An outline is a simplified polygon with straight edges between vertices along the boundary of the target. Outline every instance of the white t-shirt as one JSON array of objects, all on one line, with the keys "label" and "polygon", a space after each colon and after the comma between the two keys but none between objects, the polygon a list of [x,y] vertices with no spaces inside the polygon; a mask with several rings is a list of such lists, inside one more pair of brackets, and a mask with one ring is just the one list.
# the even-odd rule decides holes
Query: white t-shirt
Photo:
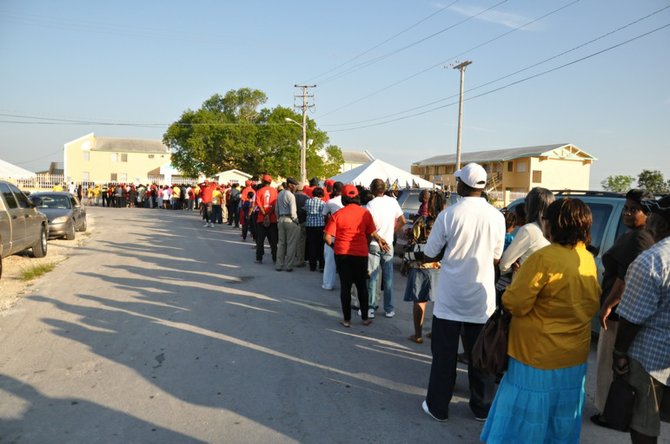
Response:
[{"label": "white t-shirt", "polygon": [[500,261],[499,266],[501,272],[506,273],[510,271],[513,263],[518,259],[521,264],[534,252],[550,244],[550,242],[543,236],[542,230],[537,222],[524,224],[517,232],[512,242],[504,252]]},{"label": "white t-shirt", "polygon": [[428,239],[424,252],[428,257],[436,257],[446,244],[436,291],[434,295],[435,302],[433,312],[436,317],[448,320],[484,324],[495,309],[495,278],[494,259],[500,259],[504,247],[505,227],[505,219],[501,212],[489,204],[482,197],[466,197],[448,207],[438,215]]},{"label": "white t-shirt", "polygon": [[[376,197],[369,202],[366,207],[373,217],[378,233],[389,245],[393,245],[393,240],[396,221],[399,217],[403,216],[402,210],[396,199],[386,195]],[[371,244],[377,244],[376,240],[372,240]]]},{"label": "white t-shirt", "polygon": [[343,207],[341,195],[329,199],[324,205],[322,212],[323,216],[331,215],[335,213]]}]

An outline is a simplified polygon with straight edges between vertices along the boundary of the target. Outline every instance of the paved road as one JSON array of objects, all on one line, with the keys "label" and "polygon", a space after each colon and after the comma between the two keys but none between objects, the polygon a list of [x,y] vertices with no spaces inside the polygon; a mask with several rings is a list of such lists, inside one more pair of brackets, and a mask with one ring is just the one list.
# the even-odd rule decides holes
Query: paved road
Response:
[{"label": "paved road", "polygon": [[[429,344],[415,345],[406,339],[411,330],[410,305],[401,301],[404,279],[396,279],[398,315],[393,319],[377,318],[371,327],[340,328],[338,294],[320,289],[321,275],[302,268],[290,273],[274,271],[268,254],[264,263],[257,266],[249,243],[242,243],[237,231],[227,226],[204,229],[195,214],[160,210],[90,208],[96,227],[88,243],[32,288],[31,295],[0,319],[0,442],[40,443],[45,442],[341,442],[477,442],[481,424],[474,421],[466,403],[467,374],[460,368],[457,391],[447,424],[434,422],[420,411],[430,368]],[[586,421],[582,442],[628,443],[627,435],[596,428]],[[584,417],[594,411],[590,400]]]}]

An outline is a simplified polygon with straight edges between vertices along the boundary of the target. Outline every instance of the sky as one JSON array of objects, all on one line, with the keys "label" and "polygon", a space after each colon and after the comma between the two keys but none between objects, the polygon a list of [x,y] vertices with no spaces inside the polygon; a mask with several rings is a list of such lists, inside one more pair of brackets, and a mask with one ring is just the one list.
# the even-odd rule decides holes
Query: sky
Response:
[{"label": "sky", "polygon": [[280,2],[268,0],[113,1],[65,0],[0,0],[0,158],[33,171],[45,170],[51,161],[62,161],[63,144],[92,132],[99,136],[150,139],[161,139],[167,127],[187,109],[197,109],[210,96],[245,87],[262,90],[269,97],[265,107],[294,106],[295,84],[314,84],[314,110],[309,115],[337,146],[346,151],[368,150],[373,156],[407,170],[413,162],[456,151],[458,115],[459,71],[451,68],[460,61],[471,61],[464,74],[462,152],[566,143],[571,143],[597,158],[591,169],[591,189],[600,189],[600,182],[609,175],[637,175],[644,169],[659,170],[670,180],[670,3],[666,0],[446,0],[321,0]]}]

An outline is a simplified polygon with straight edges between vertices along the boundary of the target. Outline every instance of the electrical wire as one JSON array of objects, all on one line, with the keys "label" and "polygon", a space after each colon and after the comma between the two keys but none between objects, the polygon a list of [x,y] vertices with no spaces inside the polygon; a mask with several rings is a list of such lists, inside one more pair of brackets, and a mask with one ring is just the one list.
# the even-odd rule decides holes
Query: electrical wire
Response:
[{"label": "electrical wire", "polygon": [[373,46],[340,64],[311,78],[304,83],[313,83],[317,79],[338,69],[354,61],[396,38],[414,28],[438,14],[449,8],[461,0],[456,0],[451,3],[441,8],[408,27],[377,44]]},{"label": "electrical wire", "polygon": [[324,114],[319,115],[319,117],[324,117],[358,103],[394,87],[431,70],[437,67],[442,66],[449,61],[494,42],[510,34],[539,21],[581,1],[575,0],[560,7],[511,30],[505,32],[497,36],[472,47],[455,55],[421,70],[411,75],[406,77],[355,100],[332,110]]},{"label": "electrical wire", "polygon": [[[670,8],[670,4],[655,11],[610,31],[600,35],[586,42],[580,44],[572,48],[530,65],[506,75],[470,88],[465,93],[471,92],[513,76],[520,73],[536,67],[575,51],[612,35],[640,22],[658,14],[665,10]],[[328,126],[348,126],[380,120],[424,108],[458,97],[458,93],[407,109],[393,113],[374,118],[362,120],[354,122],[329,124]]]},{"label": "electrical wire", "polygon": [[[564,64],[544,71],[515,81],[502,86],[465,99],[467,101],[482,97],[545,75],[567,67],[602,54],[664,29],[670,27],[670,23],[664,25],[619,43]],[[328,133],[349,131],[384,125],[390,123],[415,117],[439,110],[448,107],[453,106],[459,102],[457,101],[417,113],[392,119],[382,122],[343,129],[330,130]]]}]

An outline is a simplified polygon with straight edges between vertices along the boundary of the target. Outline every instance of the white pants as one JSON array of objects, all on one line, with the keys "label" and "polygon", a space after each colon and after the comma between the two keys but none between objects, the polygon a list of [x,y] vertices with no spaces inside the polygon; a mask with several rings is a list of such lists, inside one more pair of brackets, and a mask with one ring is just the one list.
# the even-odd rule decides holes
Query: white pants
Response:
[{"label": "white pants", "polygon": [[322,287],[329,289],[333,289],[335,285],[336,281],[336,268],[335,261],[334,252],[333,248],[324,243],[324,261],[325,263],[323,277],[323,282]]}]

